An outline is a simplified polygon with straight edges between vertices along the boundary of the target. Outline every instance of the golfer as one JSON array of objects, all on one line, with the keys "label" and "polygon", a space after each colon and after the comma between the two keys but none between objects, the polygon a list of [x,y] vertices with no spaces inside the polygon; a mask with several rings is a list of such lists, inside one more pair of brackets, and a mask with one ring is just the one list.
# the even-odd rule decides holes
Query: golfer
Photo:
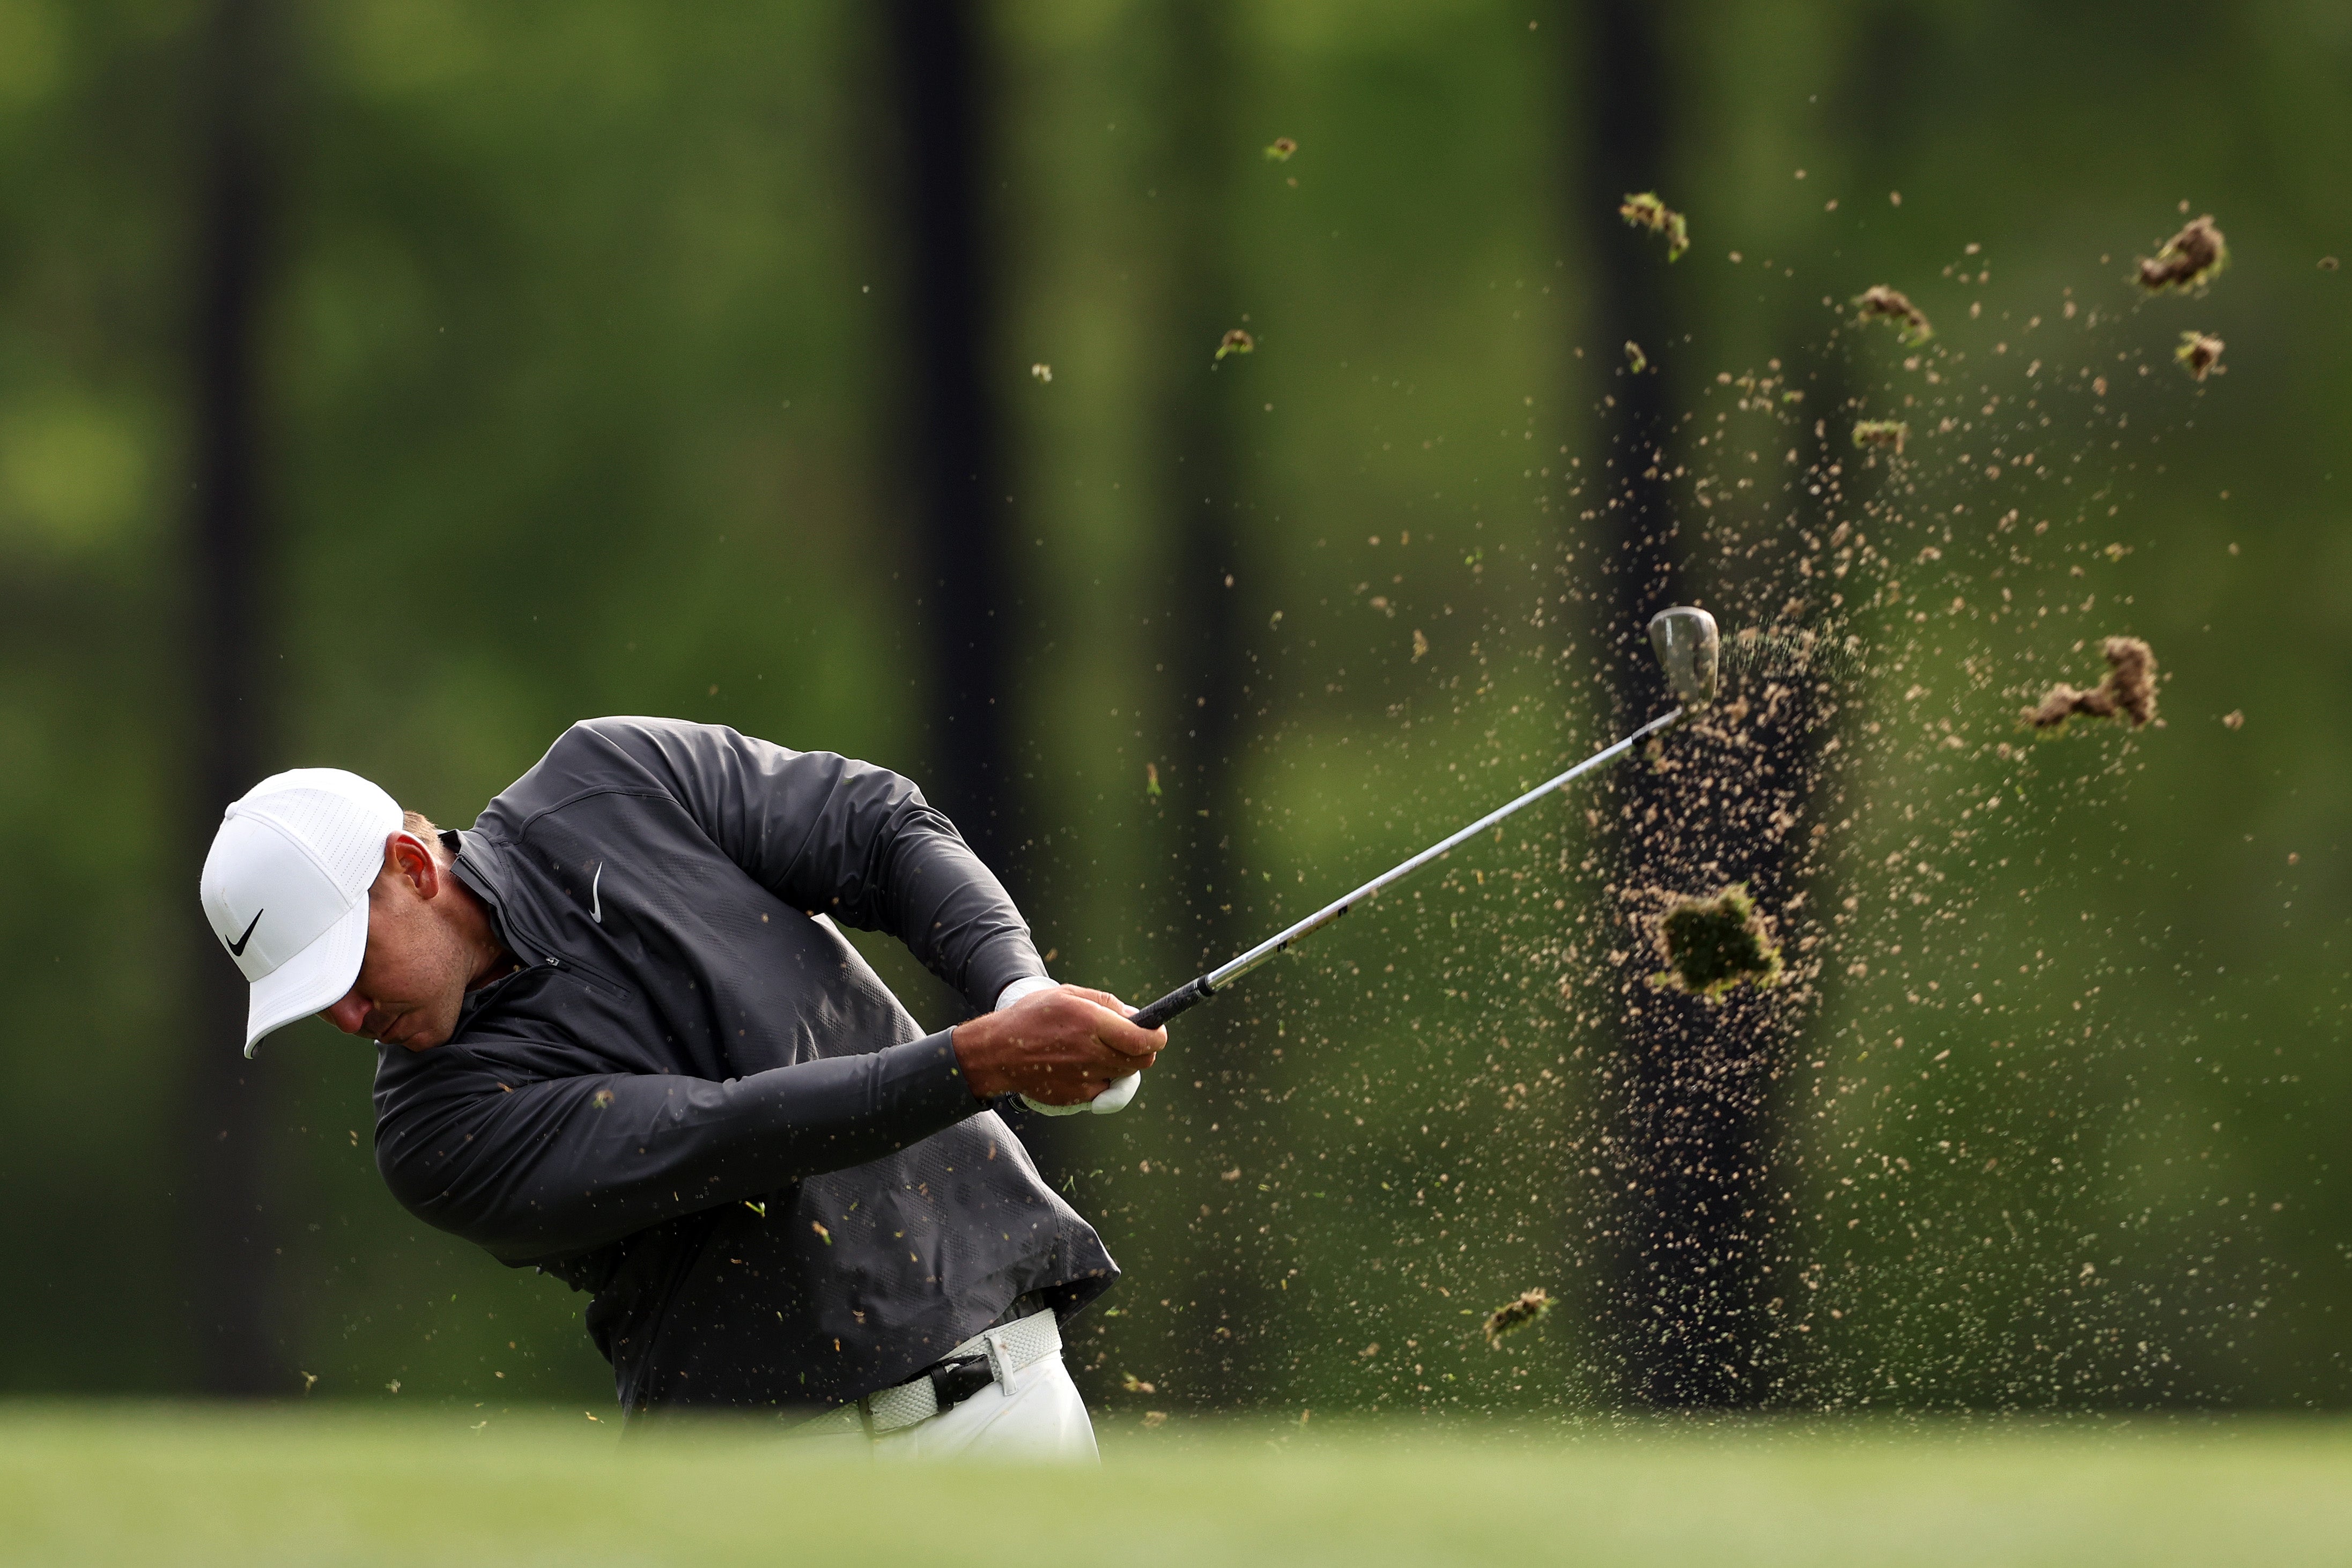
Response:
[{"label": "golfer", "polygon": [[[613,1365],[625,1418],[684,1408],[774,1411],[802,1430],[903,1453],[1095,1454],[1091,1425],[1061,1357],[1060,1326],[1112,1284],[1118,1271],[1094,1229],[1048,1188],[989,1100],[1010,1092],[1074,1109],[1152,1063],[1166,1035],[1136,1027],[1113,996],[1052,982],[1005,889],[908,779],[829,752],[796,752],[728,729],[660,719],[609,718],[577,723],[466,830],[440,830],[354,773],[307,768],[271,776],[227,809],[201,876],[205,913],[251,984],[246,1054],[268,1032],[313,1012],[377,1043],[375,1146],[379,1169],[399,1202],[424,1221],[589,1292],[589,1335]],[[982,1015],[927,1037],[834,923],[891,932]]]}]

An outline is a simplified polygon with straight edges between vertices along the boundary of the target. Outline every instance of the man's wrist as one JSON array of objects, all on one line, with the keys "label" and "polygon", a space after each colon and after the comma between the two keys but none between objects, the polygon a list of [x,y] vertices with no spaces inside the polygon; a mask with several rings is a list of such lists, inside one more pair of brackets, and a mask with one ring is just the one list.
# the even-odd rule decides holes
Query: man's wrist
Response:
[{"label": "man's wrist", "polygon": [[1040,991],[1058,989],[1058,983],[1045,975],[1030,975],[1018,978],[1006,984],[999,994],[993,1010],[1002,1011],[1013,1005],[1024,997]]},{"label": "man's wrist", "polygon": [[998,1074],[986,1065],[985,1030],[988,1026],[988,1016],[954,1026],[949,1033],[950,1047],[963,1082],[973,1098],[984,1103],[1009,1090],[1009,1085],[997,1081]]}]

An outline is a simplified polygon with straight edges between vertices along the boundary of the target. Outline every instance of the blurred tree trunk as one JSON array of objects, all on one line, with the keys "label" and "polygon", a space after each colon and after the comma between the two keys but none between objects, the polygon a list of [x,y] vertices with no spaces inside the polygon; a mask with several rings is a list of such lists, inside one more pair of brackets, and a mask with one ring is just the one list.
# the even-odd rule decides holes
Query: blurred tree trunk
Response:
[{"label": "blurred tree trunk", "polygon": [[[1200,0],[1172,0],[1159,10],[1162,47],[1157,98],[1162,128],[1155,184],[1163,257],[1160,422],[1165,466],[1157,479],[1171,550],[1167,588],[1142,613],[1164,655],[1167,755],[1158,844],[1166,857],[1165,897],[1189,942],[1176,943],[1160,992],[1231,956],[1243,944],[1233,911],[1239,829],[1237,744],[1243,740],[1248,642],[1242,624],[1242,468],[1236,408],[1250,396],[1252,361],[1214,357],[1225,331],[1245,323],[1230,254],[1231,168],[1251,150],[1234,132],[1229,8]],[[1265,1330],[1281,1319],[1266,1300],[1267,1257],[1230,1242],[1196,1252],[1188,1262],[1201,1311],[1184,1320],[1209,1403],[1242,1404],[1278,1382]],[[1261,1058],[1244,995],[1193,1012],[1170,1029],[1182,1066],[1156,1076],[1163,1105],[1184,1099],[1230,1123]],[[1211,1181],[1203,1188],[1229,1205],[1233,1195]]]},{"label": "blurred tree trunk", "polygon": [[263,290],[273,233],[274,170],[266,105],[278,100],[270,64],[277,16],[267,0],[218,0],[199,59],[198,193],[191,328],[193,386],[187,644],[196,760],[178,905],[200,949],[191,958],[197,1013],[189,1038],[184,1131],[189,1142],[181,1205],[188,1310],[200,1389],[215,1395],[254,1395],[286,1390],[267,1183],[269,1064],[241,1058],[248,989],[194,907],[198,869],[225,806],[257,783],[278,751],[271,714],[277,671],[265,584],[268,571],[259,355]]},{"label": "blurred tree trunk", "polygon": [[990,137],[980,8],[970,0],[892,0],[888,27],[905,165],[902,203],[913,405],[901,452],[919,510],[919,571],[929,700],[929,759],[921,787],[1000,873],[1021,841],[1007,721],[1017,599],[1007,566],[1011,508],[999,424],[988,393],[993,275],[982,210]]},{"label": "blurred tree trunk", "polygon": [[[1761,721],[1742,725],[1685,727],[1667,739],[1660,765],[1621,769],[1607,787],[1618,852],[1610,889],[1618,945],[1629,951],[1618,1023],[1617,1089],[1603,1169],[1611,1205],[1605,1360],[1622,1401],[1672,1406],[1738,1406],[1764,1401],[1774,1379],[1763,1273],[1770,1259],[1773,1083],[1783,1030],[1774,1002],[1743,994],[1719,1005],[1650,988],[1649,926],[1661,893],[1711,894],[1727,882],[1745,879],[1768,910],[1780,909],[1801,868],[1772,814],[1801,814],[1803,759],[1790,752],[1802,726]],[[1627,194],[1659,188],[1668,175],[1666,117],[1673,98],[1657,8],[1636,0],[1585,0],[1582,139],[1591,153],[1576,220],[1579,250],[1592,257],[1601,354],[1629,368],[1614,384],[1618,401],[1601,536],[1606,661],[1617,671],[1620,731],[1671,702],[1646,644],[1646,620],[1684,592],[1673,487],[1674,379],[1686,376],[1662,245],[1653,237],[1629,231],[1615,210]],[[1633,374],[1622,342],[1640,343],[1652,369]]]},{"label": "blurred tree trunk", "polygon": [[1231,956],[1233,921],[1229,917],[1234,749],[1240,733],[1245,645],[1237,611],[1239,469],[1232,410],[1252,367],[1244,358],[1213,359],[1224,331],[1242,323],[1226,246],[1226,166],[1230,158],[1229,68],[1222,6],[1181,3],[1172,7],[1167,100],[1170,162],[1160,188],[1169,233],[1172,293],[1168,302],[1171,373],[1165,385],[1164,422],[1172,465],[1162,479],[1175,574],[1162,602],[1176,716],[1168,802],[1178,820],[1181,885],[1192,893],[1196,968]]},{"label": "blurred tree trunk", "polygon": [[[904,323],[914,404],[904,453],[919,510],[917,569],[929,703],[929,755],[921,786],[1020,901],[1025,894],[1020,859],[1028,844],[1011,717],[1024,612],[1011,567],[1017,514],[987,366],[994,348],[994,258],[984,212],[993,127],[989,113],[983,9],[973,0],[892,0],[888,22],[903,161],[900,200],[909,312]],[[1028,1113],[1009,1101],[1001,1107],[1049,1182],[1058,1182],[1076,1159],[1076,1134],[1067,1122]]]}]

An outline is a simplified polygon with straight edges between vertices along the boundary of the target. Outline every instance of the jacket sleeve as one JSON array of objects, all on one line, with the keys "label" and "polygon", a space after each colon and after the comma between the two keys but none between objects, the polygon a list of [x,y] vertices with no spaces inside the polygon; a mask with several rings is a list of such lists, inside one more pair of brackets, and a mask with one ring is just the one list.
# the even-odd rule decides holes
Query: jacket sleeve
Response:
[{"label": "jacket sleeve", "polygon": [[787,902],[860,929],[882,931],[901,940],[920,962],[983,1012],[992,1009],[1003,988],[1016,979],[1047,973],[1024,921],[1001,882],[911,782],[888,770],[829,752],[799,752],[722,727],[650,719],[605,719],[577,725],[574,738],[594,738],[650,774],[737,865]]},{"label": "jacket sleeve", "polygon": [[814,1175],[876,1160],[952,1125],[980,1110],[961,1075],[947,1033],[866,1054],[820,1059],[722,1082],[651,1073],[563,1077],[509,1087],[499,1064],[461,1045],[426,1053],[392,1112],[378,1122],[378,1168],[397,1199],[423,1221],[482,1246],[507,1264],[532,1264],[585,1252],[667,1220],[763,1194]]}]

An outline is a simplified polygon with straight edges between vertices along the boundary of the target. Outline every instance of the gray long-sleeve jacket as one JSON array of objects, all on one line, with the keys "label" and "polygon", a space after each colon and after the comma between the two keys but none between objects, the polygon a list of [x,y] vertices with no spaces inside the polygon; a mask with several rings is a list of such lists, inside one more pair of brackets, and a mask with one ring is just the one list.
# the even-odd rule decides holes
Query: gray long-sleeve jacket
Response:
[{"label": "gray long-sleeve jacket", "polygon": [[945,1033],[927,1037],[826,918],[898,935],[928,966],[984,1010],[1012,980],[1045,973],[1024,922],[1001,884],[905,778],[832,753],[794,752],[719,726],[617,717],[577,724],[453,842],[457,878],[486,903],[522,969],[470,994],[450,1042],[425,1052],[381,1047],[375,1087],[377,1164],[397,1199],[425,1222],[480,1244],[509,1265],[541,1267],[593,1295],[587,1328],[614,1368],[623,1408],[833,1405],[908,1377],[1034,1290],[1067,1318],[1115,1280],[1118,1270],[1091,1227],[1046,1187],[1009,1128],[972,1099]]}]

